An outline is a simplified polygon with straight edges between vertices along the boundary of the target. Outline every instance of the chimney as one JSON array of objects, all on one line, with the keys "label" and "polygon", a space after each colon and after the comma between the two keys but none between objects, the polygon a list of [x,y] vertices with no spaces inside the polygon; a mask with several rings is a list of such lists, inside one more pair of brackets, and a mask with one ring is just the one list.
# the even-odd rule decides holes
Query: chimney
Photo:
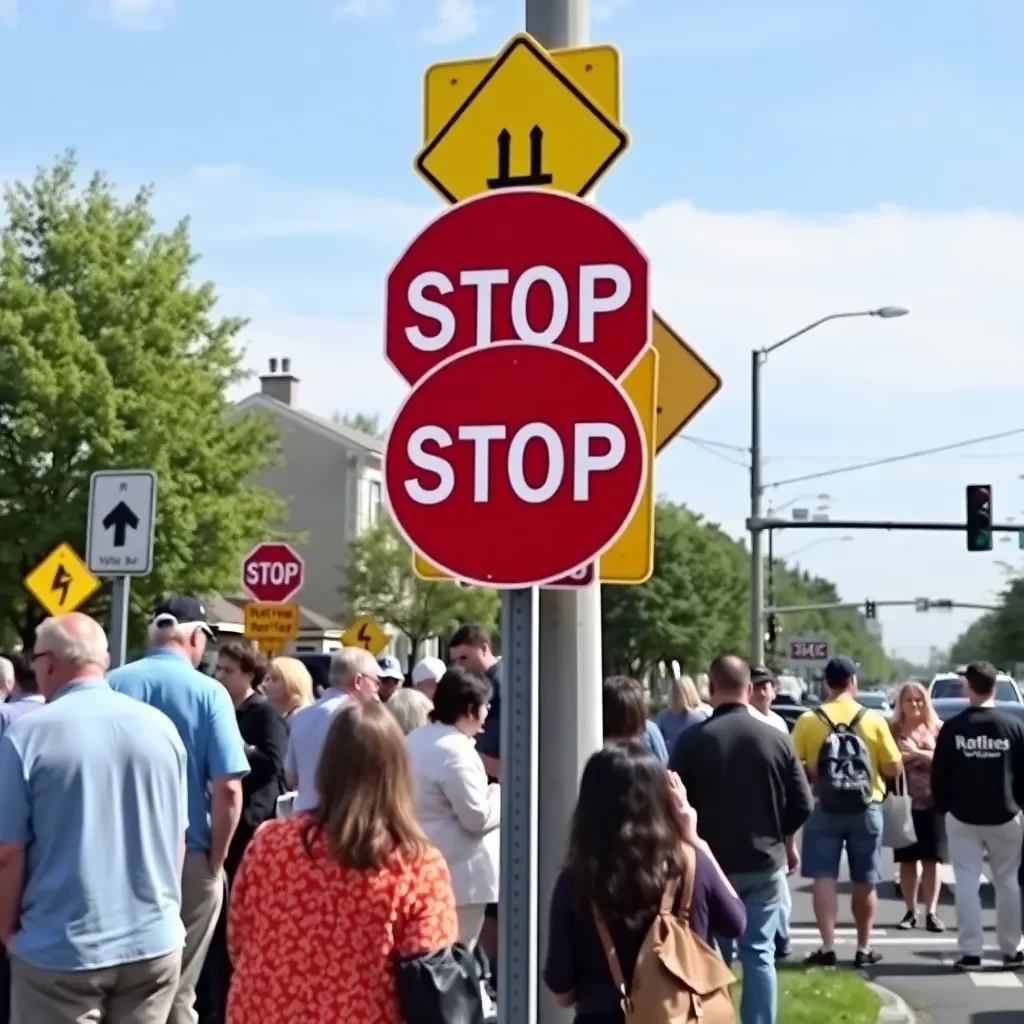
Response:
[{"label": "chimney", "polygon": [[261,388],[261,393],[289,407],[296,407],[298,403],[298,390],[299,380],[291,374],[291,359],[285,358],[280,360],[281,372],[278,372],[279,359],[271,358],[268,363],[269,372],[260,378]]}]

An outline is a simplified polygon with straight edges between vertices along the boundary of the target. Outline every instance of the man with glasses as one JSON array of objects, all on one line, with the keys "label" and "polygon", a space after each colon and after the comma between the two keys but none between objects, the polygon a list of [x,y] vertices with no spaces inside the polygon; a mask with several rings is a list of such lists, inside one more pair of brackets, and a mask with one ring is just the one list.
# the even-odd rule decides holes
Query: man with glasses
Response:
[{"label": "man with glasses", "polygon": [[141,659],[109,673],[110,687],[160,710],[173,722],[185,747],[187,759],[188,824],[182,882],[182,919],[186,931],[180,983],[167,1024],[196,1024],[195,990],[225,897],[225,864],[242,809],[242,778],[250,772],[232,701],[221,684],[198,670],[213,634],[202,603],[192,595],[171,595],[156,608],[149,629],[149,652]]},{"label": "man with glasses", "polygon": [[345,647],[333,653],[329,671],[329,687],[314,704],[295,713],[291,720],[288,750],[285,760],[285,774],[288,788],[297,792],[292,808],[293,812],[309,811],[317,805],[319,798],[315,784],[316,771],[323,745],[334,716],[354,700],[379,701],[379,666],[375,658],[363,648]]},{"label": "man with glasses", "polygon": [[45,706],[15,721],[0,741],[0,773],[4,786],[0,809],[0,939],[11,952],[12,1020],[17,1024],[102,1020],[155,1024],[166,1022],[178,987],[184,932],[180,912],[180,877],[187,812],[186,751],[169,718],[110,689],[104,677],[109,662],[107,639],[101,625],[82,613],[73,613],[45,620],[36,630],[32,666]]}]

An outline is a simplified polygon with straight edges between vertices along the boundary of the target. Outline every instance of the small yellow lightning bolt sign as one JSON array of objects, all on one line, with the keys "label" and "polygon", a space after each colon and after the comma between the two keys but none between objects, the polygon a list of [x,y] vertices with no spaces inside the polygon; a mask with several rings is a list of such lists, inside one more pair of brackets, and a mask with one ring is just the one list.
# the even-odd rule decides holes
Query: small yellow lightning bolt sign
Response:
[{"label": "small yellow lightning bolt sign", "polygon": [[100,586],[100,580],[93,575],[72,547],[66,543],[60,543],[24,578],[24,585],[40,605],[52,616],[68,613],[76,610],[92,596]]}]

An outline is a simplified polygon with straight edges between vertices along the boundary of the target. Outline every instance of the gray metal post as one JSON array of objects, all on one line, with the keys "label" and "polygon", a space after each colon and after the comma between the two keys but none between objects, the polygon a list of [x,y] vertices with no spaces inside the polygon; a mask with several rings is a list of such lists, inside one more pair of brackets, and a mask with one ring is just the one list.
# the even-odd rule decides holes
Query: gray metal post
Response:
[{"label": "gray metal post", "polygon": [[500,1024],[536,1024],[539,981],[538,960],[538,894],[536,869],[538,840],[538,596],[536,588],[502,593],[502,711],[500,741],[501,809],[498,975],[500,987],[498,1003]]},{"label": "gray metal post", "polygon": [[760,372],[764,357],[759,350],[753,350],[751,365],[751,400],[750,525],[750,647],[752,665],[764,664],[764,567],[762,553],[760,520],[762,495],[761,408]]},{"label": "gray metal post", "polygon": [[[548,907],[557,876],[564,862],[569,825],[584,764],[602,742],[601,697],[601,597],[598,583],[575,590],[549,590],[540,592],[540,673],[539,708],[540,730],[540,771],[545,783],[539,794],[538,896],[540,912],[539,949],[542,957],[547,949]],[[525,0],[526,30],[548,49],[584,46],[589,42],[589,0]],[[539,1024],[561,1024],[572,1020],[572,1011],[558,1008],[546,992],[540,997]]]},{"label": "gray metal post", "polygon": [[111,668],[117,668],[125,663],[127,650],[127,636],[129,616],[130,576],[116,576],[112,581],[110,629],[108,640]]}]

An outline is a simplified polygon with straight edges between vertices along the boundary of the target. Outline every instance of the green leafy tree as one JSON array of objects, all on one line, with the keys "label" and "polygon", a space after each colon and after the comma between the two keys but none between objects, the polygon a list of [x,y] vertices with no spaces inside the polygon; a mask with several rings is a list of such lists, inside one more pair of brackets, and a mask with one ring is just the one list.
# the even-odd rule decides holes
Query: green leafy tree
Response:
[{"label": "green leafy tree", "polygon": [[993,657],[992,650],[995,643],[995,632],[997,620],[996,612],[986,612],[967,627],[954,642],[949,653],[949,662],[951,666],[969,663],[978,660],[987,660]]},{"label": "green leafy tree", "polygon": [[1016,663],[1024,661],[1024,577],[1016,577],[1011,579],[1000,597],[997,609],[986,613],[969,626],[954,643],[950,652],[951,664],[959,664],[980,660],[987,660],[1010,672]]},{"label": "green leafy tree", "polygon": [[343,413],[335,412],[332,417],[335,422],[369,435],[376,438],[383,436],[383,432],[380,425],[380,414],[369,414],[360,412],[352,413]]},{"label": "green leafy tree", "polygon": [[423,641],[450,633],[462,622],[474,621],[493,631],[498,618],[499,598],[492,589],[465,587],[450,581],[423,581],[412,571],[412,552],[388,515],[383,510],[377,524],[350,543],[344,565],[343,602],[346,619],[366,614],[383,623],[389,623],[406,635],[414,654]]},{"label": "green leafy tree", "polygon": [[602,635],[604,672],[642,675],[661,660],[679,660],[689,671],[697,671],[720,653],[747,649],[746,592],[742,548],[715,525],[708,523],[682,505],[659,500],[656,510],[654,570],[648,582],[635,586],[603,586],[602,591]]},{"label": "green leafy tree", "polygon": [[[604,668],[607,673],[624,672],[641,675],[660,661],[678,660],[690,673],[703,671],[718,654],[748,652],[749,553],[742,543],[681,505],[659,500],[656,511],[654,567],[651,579],[640,586],[605,586],[602,590]],[[878,642],[867,632],[862,616],[853,610],[786,614],[780,618],[780,646],[787,634],[820,632],[831,637],[834,648],[862,662],[864,679],[887,682],[895,670]],[[785,606],[833,603],[839,600],[835,584],[776,562],[774,566],[774,604]]]},{"label": "green leafy tree", "polygon": [[[172,590],[206,593],[237,588],[239,559],[283,509],[277,498],[244,482],[274,460],[275,436],[267,418],[231,415],[225,389],[244,377],[237,340],[245,321],[215,316],[216,294],[211,283],[196,284],[190,276],[196,261],[185,221],[168,233],[155,231],[147,188],[122,204],[110,183],[99,173],[78,189],[75,159],[69,153],[27,182],[6,189],[6,222],[0,237],[0,566],[0,621],[29,645],[42,612],[22,588],[21,580],[59,541],[68,541],[83,555],[90,473],[101,468],[151,468],[159,479],[154,572],[133,582],[132,605],[136,613],[150,608],[159,594]],[[102,616],[109,598],[105,587],[87,609]]]}]

